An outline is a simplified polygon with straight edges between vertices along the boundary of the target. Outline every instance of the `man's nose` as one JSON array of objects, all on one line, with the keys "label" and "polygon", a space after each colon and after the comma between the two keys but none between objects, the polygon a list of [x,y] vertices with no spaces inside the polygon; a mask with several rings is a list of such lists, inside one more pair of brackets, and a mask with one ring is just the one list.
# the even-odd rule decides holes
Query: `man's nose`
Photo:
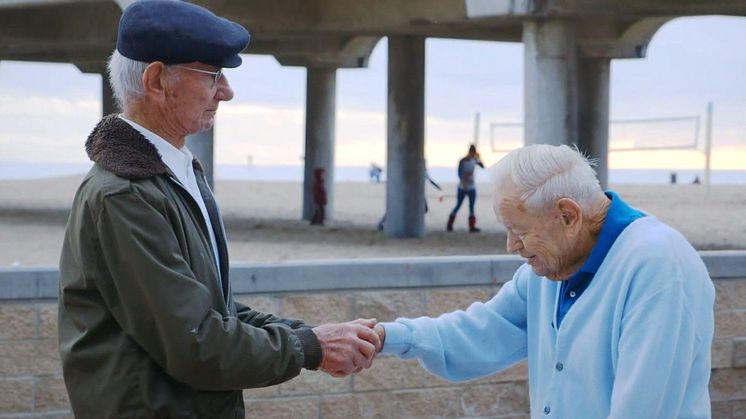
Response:
[{"label": "man's nose", "polygon": [[216,93],[216,98],[221,101],[229,101],[234,97],[234,93],[228,81],[227,77],[223,74],[218,81]]},{"label": "man's nose", "polygon": [[515,235],[509,232],[507,234],[507,240],[506,247],[507,251],[511,253],[515,253],[519,251],[522,247],[522,243],[519,238]]}]

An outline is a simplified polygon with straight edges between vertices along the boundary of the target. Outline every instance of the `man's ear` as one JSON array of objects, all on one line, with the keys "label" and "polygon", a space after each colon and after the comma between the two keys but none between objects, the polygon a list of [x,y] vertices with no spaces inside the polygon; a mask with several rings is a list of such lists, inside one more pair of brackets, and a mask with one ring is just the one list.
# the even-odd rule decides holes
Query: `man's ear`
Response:
[{"label": "man's ear", "polygon": [[154,95],[159,96],[163,95],[164,91],[164,77],[165,79],[166,66],[161,62],[156,61],[149,64],[144,71],[142,76],[143,88],[143,94],[146,96]]},{"label": "man's ear", "polygon": [[561,198],[556,203],[556,208],[560,215],[560,220],[565,228],[572,230],[578,230],[582,223],[582,218],[581,209],[577,202],[569,198]]}]

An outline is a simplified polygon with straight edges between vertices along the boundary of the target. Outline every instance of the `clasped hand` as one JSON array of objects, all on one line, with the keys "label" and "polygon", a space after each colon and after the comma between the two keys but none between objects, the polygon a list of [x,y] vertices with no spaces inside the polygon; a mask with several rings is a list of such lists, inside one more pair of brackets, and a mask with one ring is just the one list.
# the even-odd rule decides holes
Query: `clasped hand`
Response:
[{"label": "clasped hand", "polygon": [[378,333],[374,329],[377,323],[375,319],[360,319],[346,323],[326,324],[312,328],[321,345],[322,359],[320,366],[321,370],[335,377],[343,377],[353,373],[357,373],[371,366],[373,359],[380,350],[382,343]]}]

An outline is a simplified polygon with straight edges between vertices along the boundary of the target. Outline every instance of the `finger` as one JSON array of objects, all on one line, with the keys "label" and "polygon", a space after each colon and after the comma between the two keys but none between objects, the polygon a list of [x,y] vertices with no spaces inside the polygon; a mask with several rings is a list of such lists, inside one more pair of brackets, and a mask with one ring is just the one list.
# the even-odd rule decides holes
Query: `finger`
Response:
[{"label": "finger", "polygon": [[368,368],[371,364],[371,360],[366,357],[361,353],[356,351],[353,356],[353,363],[354,367],[349,370],[351,372],[358,368],[362,367],[363,368]]},{"label": "finger", "polygon": [[374,329],[370,327],[360,326],[356,326],[356,331],[358,337],[367,341],[375,345],[375,343],[379,341],[378,333],[374,331]]},{"label": "finger", "polygon": [[369,363],[368,364],[365,368],[370,368],[373,366],[375,358],[378,356],[378,352],[374,352],[372,357],[369,359]]},{"label": "finger", "polygon": [[336,371],[329,374],[332,375],[330,376],[337,378],[342,378],[347,376],[349,374],[346,374],[342,371]]},{"label": "finger", "polygon": [[376,348],[376,352],[380,352],[385,344],[385,329],[382,325],[382,324],[378,323],[374,328],[374,332],[378,335],[380,344],[380,346]]},{"label": "finger", "polygon": [[[364,368],[363,367],[360,367],[356,368],[353,372],[356,374],[361,372]],[[364,367],[367,368],[369,367]]]},{"label": "finger", "polygon": [[376,351],[379,351],[381,347],[380,339],[378,333],[373,330],[369,328],[359,327],[357,331],[357,336],[362,339],[373,344]]},{"label": "finger", "polygon": [[374,318],[370,319],[357,319],[351,322],[351,323],[365,326],[369,328],[373,328],[377,322],[378,321]]},{"label": "finger", "polygon": [[376,349],[374,345],[366,341],[360,340],[357,345],[358,350],[367,360],[372,360],[375,355],[378,351]]}]

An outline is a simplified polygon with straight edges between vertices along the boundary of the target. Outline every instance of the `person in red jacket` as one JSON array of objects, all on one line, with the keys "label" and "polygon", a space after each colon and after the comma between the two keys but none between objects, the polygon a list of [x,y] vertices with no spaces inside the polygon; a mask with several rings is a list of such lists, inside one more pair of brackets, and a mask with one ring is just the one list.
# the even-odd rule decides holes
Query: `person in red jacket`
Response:
[{"label": "person in red jacket", "polygon": [[324,225],[325,207],[327,203],[327,199],[326,190],[324,186],[324,168],[314,168],[314,179],[312,187],[312,195],[314,207],[314,213],[310,221],[311,225]]}]

